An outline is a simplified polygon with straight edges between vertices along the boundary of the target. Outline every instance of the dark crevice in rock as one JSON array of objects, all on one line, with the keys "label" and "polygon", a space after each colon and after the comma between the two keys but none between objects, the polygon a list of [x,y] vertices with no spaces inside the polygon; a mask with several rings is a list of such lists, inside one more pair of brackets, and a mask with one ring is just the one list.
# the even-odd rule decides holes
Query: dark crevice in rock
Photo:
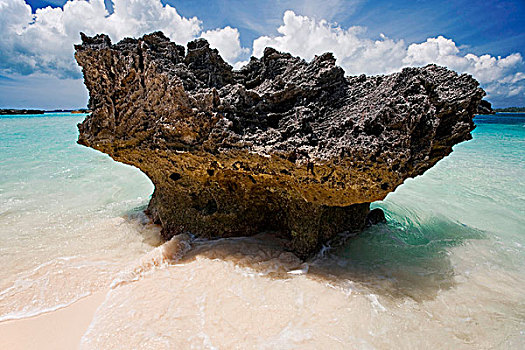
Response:
[{"label": "dark crevice in rock", "polygon": [[170,179],[174,181],[175,181],[179,180],[182,176],[178,173],[173,173],[170,175]]}]

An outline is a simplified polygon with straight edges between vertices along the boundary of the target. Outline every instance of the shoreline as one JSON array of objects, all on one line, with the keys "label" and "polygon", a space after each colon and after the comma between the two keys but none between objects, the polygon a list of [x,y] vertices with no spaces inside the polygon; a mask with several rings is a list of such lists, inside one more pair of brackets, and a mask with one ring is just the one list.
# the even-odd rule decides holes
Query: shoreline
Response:
[{"label": "shoreline", "polygon": [[0,323],[0,348],[14,350],[21,349],[33,349],[50,350],[71,349],[78,348],[81,338],[87,330],[97,309],[104,302],[107,291],[103,290],[81,299],[66,307],[39,315],[26,318],[5,321]]}]

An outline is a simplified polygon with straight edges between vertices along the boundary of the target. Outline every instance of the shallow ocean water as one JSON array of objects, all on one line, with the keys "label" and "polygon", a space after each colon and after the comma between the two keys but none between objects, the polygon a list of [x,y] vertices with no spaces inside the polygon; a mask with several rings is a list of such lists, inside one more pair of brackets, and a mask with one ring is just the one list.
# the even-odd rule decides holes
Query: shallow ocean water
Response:
[{"label": "shallow ocean water", "polygon": [[329,248],[306,264],[281,249],[278,243],[266,237],[205,241],[180,236],[160,246],[157,229],[142,214],[154,186],[139,170],[114,162],[107,156],[76,144],[76,125],[84,116],[65,114],[39,116],[0,117],[0,303],[0,321],[25,317],[60,308],[94,292],[108,290],[105,301],[99,308],[80,345],[83,349],[172,348],[273,348],[283,349],[328,347],[370,349],[409,348],[525,348],[525,115],[503,114],[476,117],[474,139],[456,146],[454,152],[420,177],[408,180],[382,202],[373,203],[386,211],[388,223],[372,227],[339,248]]}]

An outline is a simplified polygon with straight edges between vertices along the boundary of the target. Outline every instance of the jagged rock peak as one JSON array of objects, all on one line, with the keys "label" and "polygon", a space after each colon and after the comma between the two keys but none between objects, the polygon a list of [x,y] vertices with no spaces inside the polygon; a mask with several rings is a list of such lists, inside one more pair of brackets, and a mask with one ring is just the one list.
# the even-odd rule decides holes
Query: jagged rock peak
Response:
[{"label": "jagged rock peak", "polygon": [[477,114],[494,114],[497,113],[493,110],[492,105],[489,101],[483,100],[481,100],[479,105],[478,107]]}]

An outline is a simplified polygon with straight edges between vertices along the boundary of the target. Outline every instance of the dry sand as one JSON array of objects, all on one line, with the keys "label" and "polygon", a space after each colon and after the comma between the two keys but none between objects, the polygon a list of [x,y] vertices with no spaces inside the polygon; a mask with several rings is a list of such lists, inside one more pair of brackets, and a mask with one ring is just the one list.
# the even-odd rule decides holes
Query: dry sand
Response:
[{"label": "dry sand", "polygon": [[65,308],[33,317],[17,320],[6,321],[0,323],[0,349],[5,349],[16,350],[21,349],[56,350],[65,349],[69,350],[78,348],[80,340],[90,324],[95,312],[98,307],[104,300],[106,292],[100,292],[82,299]]}]

